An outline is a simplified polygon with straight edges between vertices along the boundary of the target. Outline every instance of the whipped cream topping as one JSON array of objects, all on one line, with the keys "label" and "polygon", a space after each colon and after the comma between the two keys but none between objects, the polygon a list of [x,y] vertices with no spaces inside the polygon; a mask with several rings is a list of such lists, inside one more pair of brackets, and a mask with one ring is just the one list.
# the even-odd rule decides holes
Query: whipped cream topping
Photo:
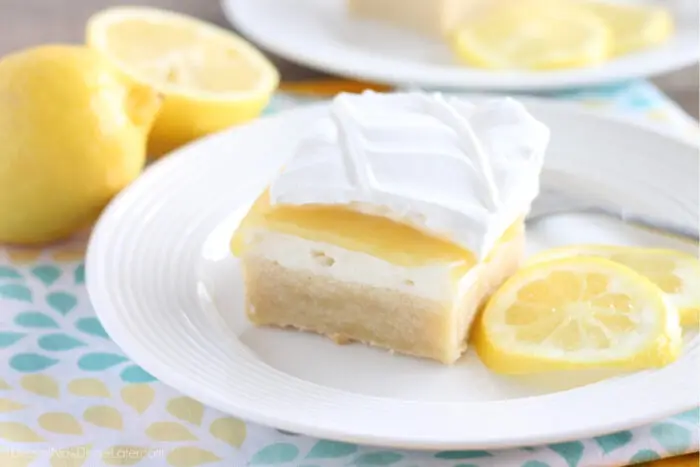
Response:
[{"label": "whipped cream topping", "polygon": [[333,101],[327,114],[303,136],[293,156],[270,186],[270,202],[274,205],[340,205],[368,214],[384,216],[452,242],[472,251],[479,259],[483,259],[509,226],[529,211],[532,202],[539,192],[539,177],[550,135],[547,127],[532,117],[521,103],[509,98],[493,99],[475,104],[456,97],[416,92],[383,94],[368,91],[362,94],[340,94]]}]

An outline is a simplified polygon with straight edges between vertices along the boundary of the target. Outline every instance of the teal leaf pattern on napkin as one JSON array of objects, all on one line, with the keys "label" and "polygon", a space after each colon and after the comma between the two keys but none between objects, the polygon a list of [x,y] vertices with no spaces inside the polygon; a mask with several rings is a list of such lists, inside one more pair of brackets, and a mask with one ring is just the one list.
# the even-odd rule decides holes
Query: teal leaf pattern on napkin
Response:
[{"label": "teal leaf pattern on napkin", "polygon": [[68,335],[60,333],[50,334],[40,337],[37,344],[43,349],[49,351],[66,351],[85,346],[85,343]]},{"label": "teal leaf pattern on napkin", "polygon": [[38,372],[48,368],[58,363],[58,360],[33,353],[21,353],[13,356],[10,360],[10,366],[14,369],[20,372],[30,373],[33,372]]},{"label": "teal leaf pattern on napkin", "polygon": [[370,466],[386,466],[395,464],[403,459],[403,455],[397,452],[391,451],[377,451],[360,455],[353,461],[352,465],[361,467]]},{"label": "teal leaf pattern on napkin", "polygon": [[46,300],[50,307],[58,312],[62,315],[67,315],[77,304],[77,300],[75,296],[71,294],[64,292],[54,292],[47,295]]},{"label": "teal leaf pattern on napkin", "polygon": [[58,323],[54,319],[43,313],[35,311],[27,311],[19,313],[15,316],[14,323],[19,326],[27,328],[47,329],[52,328],[54,329],[59,327]]},{"label": "teal leaf pattern on napkin", "polygon": [[102,371],[127,361],[127,359],[120,355],[108,353],[88,353],[80,358],[78,361],[78,367],[85,371]]},{"label": "teal leaf pattern on napkin", "polygon": [[657,100],[650,99],[648,95],[644,94],[636,93],[630,93],[626,98],[627,100],[626,105],[630,107],[635,108],[639,110],[647,110],[653,107]]},{"label": "teal leaf pattern on napkin", "polygon": [[435,457],[441,459],[450,459],[455,460],[470,459],[474,459],[488,457],[493,456],[489,452],[481,450],[470,450],[468,451],[442,451],[435,454]]},{"label": "teal leaf pattern on napkin", "polygon": [[82,318],[77,321],[75,325],[77,329],[84,333],[95,336],[105,338],[109,338],[98,319],[93,317],[88,317],[86,318]]},{"label": "teal leaf pattern on napkin", "polygon": [[625,446],[632,441],[633,435],[629,430],[598,437],[594,438],[595,441],[600,447],[606,455],[615,450]]},{"label": "teal leaf pattern on napkin", "polygon": [[695,408],[677,415],[672,418],[693,424],[694,425],[700,425],[700,408]]},{"label": "teal leaf pattern on napkin", "polygon": [[5,266],[0,266],[0,279],[6,279],[4,278],[13,279],[21,279],[22,275],[15,269],[11,267]]},{"label": "teal leaf pattern on napkin", "polygon": [[144,383],[156,381],[154,377],[140,367],[135,365],[133,365],[124,369],[120,374],[122,380],[128,383]]},{"label": "teal leaf pattern on napkin", "polygon": [[295,445],[288,443],[277,443],[264,447],[253,455],[250,461],[250,465],[272,465],[290,462],[296,459],[299,454],[299,450]]},{"label": "teal leaf pattern on napkin", "polygon": [[9,332],[0,332],[0,348],[4,348],[9,347],[16,343],[26,335],[25,333]]},{"label": "teal leaf pattern on napkin", "polygon": [[75,284],[77,285],[81,285],[85,283],[85,269],[84,264],[81,263],[81,264],[77,266],[75,270],[73,275]]},{"label": "teal leaf pattern on napkin", "polygon": [[453,467],[479,467],[479,466],[475,464],[471,464],[459,463],[461,464],[457,464]]},{"label": "teal leaf pattern on napkin", "polygon": [[549,445],[548,447],[565,459],[569,467],[577,467],[583,455],[584,449],[584,445],[580,441],[568,442]]},{"label": "teal leaf pattern on napkin", "polygon": [[670,423],[658,423],[652,427],[651,434],[668,452],[673,454],[686,452],[690,448],[691,437],[690,433],[686,428]]},{"label": "teal leaf pattern on napkin", "polygon": [[647,462],[660,459],[660,457],[655,451],[647,449],[639,451],[630,458],[630,463],[634,464]]},{"label": "teal leaf pattern on napkin", "polygon": [[32,293],[28,287],[24,285],[18,284],[7,284],[3,285],[0,285],[0,299],[7,299],[28,302],[32,302]]},{"label": "teal leaf pattern on napkin", "polygon": [[523,464],[522,463],[522,467],[549,467],[551,466],[547,463],[539,461],[531,460],[532,461],[528,461]]},{"label": "teal leaf pattern on napkin", "polygon": [[42,282],[45,286],[49,286],[53,284],[61,275],[61,269],[55,266],[51,265],[40,265],[31,269],[31,274]]},{"label": "teal leaf pattern on napkin", "polygon": [[306,456],[307,459],[317,459],[336,458],[348,456],[355,453],[359,447],[353,444],[323,440],[319,440],[312,448]]}]

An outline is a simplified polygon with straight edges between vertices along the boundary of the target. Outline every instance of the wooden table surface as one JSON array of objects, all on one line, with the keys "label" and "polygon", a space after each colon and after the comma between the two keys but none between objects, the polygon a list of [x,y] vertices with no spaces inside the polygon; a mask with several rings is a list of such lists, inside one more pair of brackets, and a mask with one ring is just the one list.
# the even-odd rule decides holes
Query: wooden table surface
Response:
[{"label": "wooden table surface", "polygon": [[[84,22],[90,14],[107,6],[128,3],[151,5],[184,12],[223,26],[229,26],[224,17],[219,5],[219,0],[138,0],[131,2],[115,0],[0,0],[0,56],[12,51],[38,44],[53,42],[81,42],[83,38],[83,30]],[[698,119],[698,91],[699,83],[698,66],[659,77],[654,80],[664,92],[681,105],[689,113]],[[284,80],[296,80],[319,77],[319,73],[290,63],[276,57],[272,57],[280,69]]]}]

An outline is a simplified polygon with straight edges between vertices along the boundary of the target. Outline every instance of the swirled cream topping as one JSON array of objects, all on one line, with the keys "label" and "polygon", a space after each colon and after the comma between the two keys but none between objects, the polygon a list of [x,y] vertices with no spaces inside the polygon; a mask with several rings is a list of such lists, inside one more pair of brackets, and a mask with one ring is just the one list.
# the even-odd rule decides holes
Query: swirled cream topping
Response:
[{"label": "swirled cream topping", "polygon": [[303,137],[294,155],[270,186],[269,199],[270,206],[339,206],[362,213],[385,217],[469,250],[479,259],[483,259],[508,228],[519,218],[526,215],[539,191],[539,177],[550,135],[548,128],[531,115],[522,104],[508,97],[471,103],[461,98],[415,92],[384,94],[369,91],[362,94],[341,94],[334,99],[326,116]]}]

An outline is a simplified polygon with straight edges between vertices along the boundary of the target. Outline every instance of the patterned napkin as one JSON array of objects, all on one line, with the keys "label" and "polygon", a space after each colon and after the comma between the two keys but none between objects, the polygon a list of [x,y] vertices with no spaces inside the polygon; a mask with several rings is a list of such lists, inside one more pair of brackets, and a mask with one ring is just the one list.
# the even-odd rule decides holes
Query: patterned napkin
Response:
[{"label": "patterned napkin", "polygon": [[[376,466],[411,467],[583,467],[623,466],[696,451],[698,447],[700,415],[697,409],[637,429],[579,441],[504,451],[467,451],[415,452],[367,447],[312,438],[253,424],[208,408],[159,382],[133,362],[110,340],[97,319],[84,289],[83,240],[71,244],[39,250],[0,249],[0,467],[66,467],[123,465],[189,467],[199,466],[226,467],[261,466],[295,467]],[[554,97],[579,101],[585,105],[653,121],[684,134],[698,136],[697,124],[647,82],[636,82],[590,90],[569,92]],[[280,93],[271,103],[268,113],[315,101],[319,96]]]}]

